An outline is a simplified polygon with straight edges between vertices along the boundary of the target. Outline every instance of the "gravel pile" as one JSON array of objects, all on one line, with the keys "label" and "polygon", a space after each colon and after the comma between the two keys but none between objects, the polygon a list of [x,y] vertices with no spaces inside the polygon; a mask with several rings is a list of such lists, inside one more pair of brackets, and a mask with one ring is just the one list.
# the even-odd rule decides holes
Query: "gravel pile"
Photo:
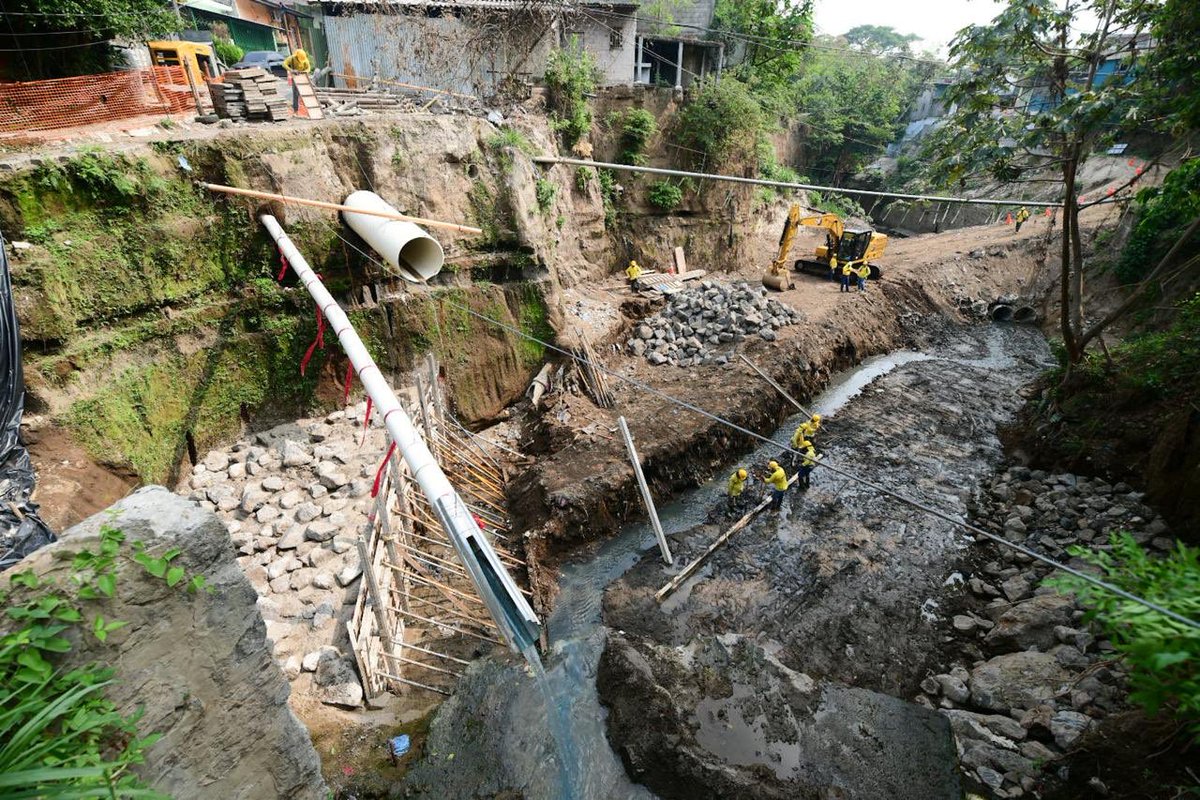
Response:
[{"label": "gravel pile", "polygon": [[626,348],[635,356],[643,356],[653,365],[689,366],[728,363],[728,355],[717,352],[721,346],[755,336],[767,341],[776,341],[778,328],[799,322],[804,318],[801,313],[768,296],[765,289],[742,282],[728,286],[705,280],[696,286],[671,296],[665,309],[635,327]]}]

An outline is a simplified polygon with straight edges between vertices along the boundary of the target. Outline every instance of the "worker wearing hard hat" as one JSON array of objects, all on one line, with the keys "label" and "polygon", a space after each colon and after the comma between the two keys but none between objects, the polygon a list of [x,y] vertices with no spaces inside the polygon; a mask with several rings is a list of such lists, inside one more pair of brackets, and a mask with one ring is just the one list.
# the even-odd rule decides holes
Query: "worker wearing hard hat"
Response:
[{"label": "worker wearing hard hat", "polygon": [[790,443],[793,449],[798,448],[800,442],[807,440],[812,441],[821,428],[822,418],[821,414],[813,414],[810,418],[799,425],[793,435]]},{"label": "worker wearing hard hat", "polygon": [[639,278],[643,271],[636,260],[631,260],[628,267],[626,268],[625,273],[628,280],[632,283],[636,281]]},{"label": "worker wearing hard hat", "polygon": [[830,280],[836,282],[838,278],[839,268],[838,260],[836,256],[831,256],[830,261],[830,271],[829,276]]},{"label": "worker wearing hard hat", "polygon": [[816,463],[817,455],[815,449],[810,441],[803,440],[794,448],[800,455],[801,462],[797,470],[797,480],[806,490],[810,485],[810,474]]},{"label": "worker wearing hard hat", "polygon": [[870,274],[870,268],[866,263],[862,263],[855,272],[857,279],[858,288],[860,292],[866,292],[866,281]]},{"label": "worker wearing hard hat", "polygon": [[855,269],[851,262],[847,262],[841,266],[841,285],[840,292],[851,292],[851,281],[855,273]]},{"label": "worker wearing hard hat", "polygon": [[1019,232],[1020,228],[1024,222],[1030,218],[1031,214],[1027,207],[1022,206],[1015,215],[1015,232]]},{"label": "worker wearing hard hat", "polygon": [[768,463],[768,476],[765,482],[772,487],[772,496],[769,509],[773,511],[780,510],[788,485],[788,479],[784,469],[775,461],[773,460]]},{"label": "worker wearing hard hat", "polygon": [[747,470],[740,468],[730,474],[727,485],[727,499],[729,510],[735,510],[742,505],[748,476]]}]

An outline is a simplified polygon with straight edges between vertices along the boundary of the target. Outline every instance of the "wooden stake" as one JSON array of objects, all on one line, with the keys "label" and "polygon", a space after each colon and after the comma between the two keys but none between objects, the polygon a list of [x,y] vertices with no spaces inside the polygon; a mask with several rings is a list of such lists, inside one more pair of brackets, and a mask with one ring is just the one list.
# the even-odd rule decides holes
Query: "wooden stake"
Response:
[{"label": "wooden stake", "polygon": [[637,452],[625,419],[622,415],[618,420],[618,424],[625,442],[633,467],[636,479],[659,545],[663,560],[668,565],[673,565],[673,559],[651,495],[640,465]]},{"label": "wooden stake", "polygon": [[353,208],[340,204],[298,197],[201,182],[200,186],[214,192],[318,208],[343,212],[347,212],[411,222],[428,227],[439,228],[477,235],[483,235],[483,230],[479,228],[378,210]]}]

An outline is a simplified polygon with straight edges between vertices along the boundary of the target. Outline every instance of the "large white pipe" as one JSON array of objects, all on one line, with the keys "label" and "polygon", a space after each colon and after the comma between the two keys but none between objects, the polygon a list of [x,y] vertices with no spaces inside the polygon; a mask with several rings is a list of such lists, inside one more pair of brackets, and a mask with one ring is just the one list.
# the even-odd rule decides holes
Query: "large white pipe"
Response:
[{"label": "large white pipe", "polygon": [[[343,217],[350,228],[366,241],[385,261],[395,269],[398,276],[413,283],[425,283],[439,273],[444,262],[444,254],[440,243],[419,226],[410,222],[344,211]],[[344,206],[379,212],[400,213],[373,191],[360,190],[352,193],[344,201]]]},{"label": "large white pipe", "polygon": [[343,311],[272,215],[264,214],[260,219],[336,334],[358,377],[383,419],[388,432],[430,505],[437,513],[447,534],[493,617],[514,651],[522,652],[540,638],[540,622],[440,467]]}]

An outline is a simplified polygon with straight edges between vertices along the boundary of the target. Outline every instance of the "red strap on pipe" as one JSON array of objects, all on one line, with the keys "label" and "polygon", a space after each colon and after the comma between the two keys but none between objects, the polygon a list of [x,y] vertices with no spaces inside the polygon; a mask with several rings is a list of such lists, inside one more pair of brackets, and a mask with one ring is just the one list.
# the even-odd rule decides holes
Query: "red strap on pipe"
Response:
[{"label": "red strap on pipe", "polygon": [[277,282],[282,282],[290,266],[282,250],[279,251],[281,267],[277,277]]},{"label": "red strap on pipe", "polygon": [[365,441],[370,421],[371,413],[372,413],[373,401],[369,394],[367,398],[367,403],[364,421],[363,434],[359,444],[360,448]]},{"label": "red strap on pipe", "polygon": [[344,383],[343,406],[347,405],[352,385],[354,374],[354,369],[353,362],[348,361]]},{"label": "red strap on pipe", "polygon": [[396,443],[393,441],[390,445],[384,458],[377,470],[374,479],[371,495],[373,499],[377,497],[380,489],[381,480],[385,469],[396,449]]},{"label": "red strap on pipe", "polygon": [[319,308],[316,310],[317,330],[316,337],[313,342],[308,348],[300,364],[300,372],[303,377],[308,364],[318,347],[324,350],[324,342],[323,335],[325,324],[324,317]]}]

